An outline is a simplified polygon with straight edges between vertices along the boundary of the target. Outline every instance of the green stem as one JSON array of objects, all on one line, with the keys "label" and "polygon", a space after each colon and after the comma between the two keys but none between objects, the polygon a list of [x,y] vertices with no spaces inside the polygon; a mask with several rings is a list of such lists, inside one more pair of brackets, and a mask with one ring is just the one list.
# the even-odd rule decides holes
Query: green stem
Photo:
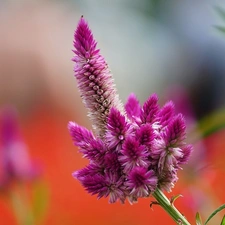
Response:
[{"label": "green stem", "polygon": [[187,220],[174,206],[163,193],[160,189],[157,188],[153,194],[153,195],[159,204],[173,219],[176,223],[176,224],[183,225],[191,225]]},{"label": "green stem", "polygon": [[18,185],[10,190],[10,202],[12,206],[13,211],[19,225],[30,225],[34,224],[34,222],[32,212],[29,205],[28,196],[26,191],[26,187],[24,185],[18,184]]}]

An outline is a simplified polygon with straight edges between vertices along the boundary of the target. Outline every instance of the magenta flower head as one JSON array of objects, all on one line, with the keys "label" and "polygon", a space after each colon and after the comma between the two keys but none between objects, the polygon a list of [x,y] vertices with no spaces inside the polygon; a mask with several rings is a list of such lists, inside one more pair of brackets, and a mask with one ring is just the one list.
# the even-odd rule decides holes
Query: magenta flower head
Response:
[{"label": "magenta flower head", "polygon": [[17,121],[16,110],[10,107],[5,108],[1,111],[0,118],[0,176],[0,188],[6,187],[11,181],[16,180],[22,181],[29,180],[34,178],[38,175],[39,171],[38,169],[31,161],[27,151],[27,148],[20,135],[19,129]]},{"label": "magenta flower head", "polygon": [[187,162],[193,147],[185,143],[185,121],[181,114],[175,115],[174,109],[174,105],[171,101],[166,103],[161,109],[158,103],[158,98],[156,94],[151,95],[142,107],[134,94],[130,95],[124,107],[122,105],[117,94],[113,80],[106,63],[104,59],[100,54],[100,50],[96,48],[97,44],[87,23],[82,16],[74,35],[74,48],[75,76],[78,83],[78,87],[85,105],[89,111],[89,115],[93,123],[94,133],[79,125],[73,122],[68,125],[74,144],[79,147],[79,151],[91,162],[84,168],[73,173],[74,177],[79,180],[84,187],[90,194],[97,195],[98,198],[109,196],[109,202],[113,203],[119,200],[123,203],[127,199],[132,203],[137,201],[138,198],[147,197],[152,194],[157,188],[163,191],[171,191],[175,183],[178,179],[177,172],[183,164]]}]

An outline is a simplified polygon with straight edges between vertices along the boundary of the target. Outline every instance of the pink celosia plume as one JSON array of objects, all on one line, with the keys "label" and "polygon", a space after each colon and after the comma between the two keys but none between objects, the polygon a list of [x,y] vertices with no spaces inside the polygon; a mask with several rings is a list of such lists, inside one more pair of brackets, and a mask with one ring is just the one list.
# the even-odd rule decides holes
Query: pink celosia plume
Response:
[{"label": "pink celosia plume", "polygon": [[111,108],[113,107],[117,108],[122,112],[122,105],[116,92],[114,81],[108,67],[108,65],[97,47],[97,42],[94,40],[93,35],[87,23],[83,17],[81,17],[74,35],[74,51],[75,55],[72,60],[76,63],[74,68],[75,74],[78,84],[78,88],[81,94],[84,103],[89,112],[89,115],[93,123],[93,127],[98,135],[103,135],[105,130],[106,124],[106,118]]},{"label": "pink celosia plume", "polygon": [[109,202],[112,203],[119,199],[122,203],[127,199],[131,202],[136,202],[139,197],[147,197],[152,194],[158,188],[164,191],[170,191],[178,179],[177,172],[181,167],[181,165],[187,162],[193,147],[185,143],[186,133],[186,128],[183,116],[180,114],[176,115],[174,109],[174,105],[170,100],[161,109],[158,103],[158,98],[156,94],[151,95],[143,105],[142,107],[134,94],[130,95],[125,106],[121,105],[119,98],[116,92],[112,77],[109,72],[107,64],[96,48],[97,43],[94,39],[91,31],[83,17],[79,21],[75,36],[74,46],[75,48],[73,61],[75,61],[75,77],[77,78],[78,86],[85,104],[89,111],[89,114],[97,131],[96,136],[90,131],[71,121],[68,127],[75,145],[79,147],[79,151],[91,162],[86,167],[73,173],[73,176],[78,179],[87,191],[92,194],[96,194],[99,198],[109,196]]}]

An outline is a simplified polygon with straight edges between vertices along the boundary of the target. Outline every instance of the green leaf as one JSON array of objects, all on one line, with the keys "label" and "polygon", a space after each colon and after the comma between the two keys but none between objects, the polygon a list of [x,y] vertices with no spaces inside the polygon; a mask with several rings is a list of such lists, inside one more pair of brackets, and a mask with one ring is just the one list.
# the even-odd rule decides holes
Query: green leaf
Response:
[{"label": "green leaf", "polygon": [[48,192],[48,188],[47,187],[44,183],[38,182],[34,184],[33,194],[33,198],[32,205],[33,213],[35,220],[36,221],[40,221],[44,218],[48,204],[49,200],[48,196],[49,196]]},{"label": "green leaf", "polygon": [[220,7],[216,6],[215,9],[222,19],[225,20],[225,9],[223,9]]},{"label": "green leaf", "polygon": [[[221,20],[222,18],[224,22],[225,20],[225,9],[223,9],[220,7],[216,6],[215,9],[218,14],[221,18]],[[221,32],[225,33],[225,26],[217,25],[214,26],[214,27]]]},{"label": "green leaf", "polygon": [[223,108],[216,111],[200,120],[198,124],[198,131],[201,133],[202,137],[206,137],[224,128],[225,128],[225,108]]},{"label": "green leaf", "polygon": [[[204,225],[206,225],[212,217],[213,217],[219,212],[225,208],[225,204],[223,204],[223,205],[216,209],[209,217],[206,221]],[[223,218],[223,220],[224,220],[224,219]]]},{"label": "green leaf", "polygon": [[218,30],[224,33],[225,33],[225,26],[221,26],[215,25],[214,27]]},{"label": "green leaf", "polygon": [[225,225],[225,215],[224,215],[220,225]]},{"label": "green leaf", "polygon": [[196,225],[202,225],[202,220],[200,215],[198,211],[196,214]]},{"label": "green leaf", "polygon": [[173,205],[176,200],[180,197],[184,197],[180,194],[179,194],[175,196],[172,196],[170,200],[171,205]]}]

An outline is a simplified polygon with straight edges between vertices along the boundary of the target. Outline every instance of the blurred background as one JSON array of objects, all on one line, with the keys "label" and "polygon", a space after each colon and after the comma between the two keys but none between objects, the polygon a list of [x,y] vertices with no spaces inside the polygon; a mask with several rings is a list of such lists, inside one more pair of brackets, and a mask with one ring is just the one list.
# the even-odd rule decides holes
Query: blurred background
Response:
[{"label": "blurred background", "polygon": [[[23,139],[27,146],[30,157],[40,165],[42,171],[39,180],[47,190],[45,212],[42,220],[37,224],[60,225],[106,225],[122,225],[126,224],[133,225],[166,224],[175,224],[159,206],[149,207],[152,198],[143,199],[137,204],[131,206],[128,202],[124,205],[117,203],[112,205],[108,204],[108,199],[97,200],[95,196],[90,196],[70,174],[87,164],[73,145],[67,129],[68,121],[75,121],[81,125],[91,128],[90,122],[86,116],[86,111],[80,99],[73,73],[72,53],[73,45],[73,34],[80,16],[83,15],[88,21],[100,48],[112,71],[120,97],[124,103],[130,93],[135,92],[142,104],[153,91],[159,95],[161,105],[171,98],[177,105],[177,110],[185,114],[189,130],[188,137],[195,147],[190,163],[180,173],[178,182],[169,197],[179,194],[184,195],[174,203],[192,223],[198,210],[204,219],[216,208],[225,202],[224,186],[225,166],[225,129],[218,129],[208,135],[201,130],[207,130],[210,122],[221,125],[224,117],[225,99],[225,34],[216,30],[215,25],[225,25],[225,22],[217,12],[216,7],[225,8],[224,0],[185,0],[181,1],[175,0],[166,1],[158,0],[118,0],[110,1],[100,0],[96,1],[88,0],[0,0],[0,109],[10,105],[18,110],[18,119]],[[0,225],[17,225],[16,218],[4,193],[0,197]],[[212,220],[212,224],[219,224],[221,215]]]}]

